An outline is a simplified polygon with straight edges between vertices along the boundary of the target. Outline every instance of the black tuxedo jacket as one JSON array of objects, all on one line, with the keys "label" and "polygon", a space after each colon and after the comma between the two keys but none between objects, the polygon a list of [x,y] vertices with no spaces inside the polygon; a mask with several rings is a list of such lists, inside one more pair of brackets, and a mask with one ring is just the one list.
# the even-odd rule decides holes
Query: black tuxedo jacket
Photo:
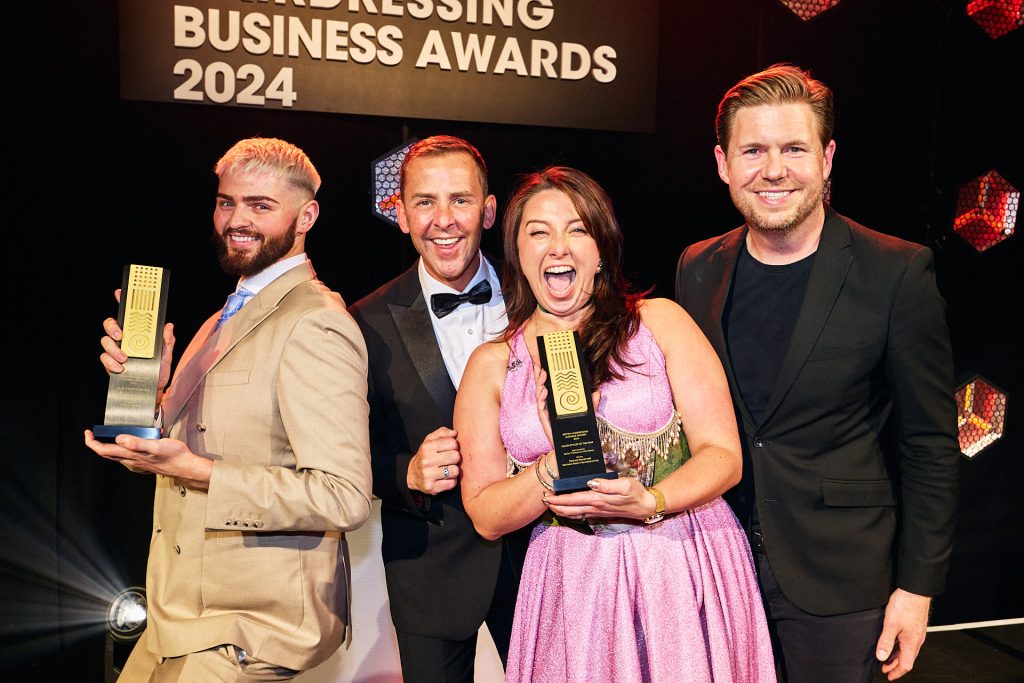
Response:
[{"label": "black tuxedo jacket", "polygon": [[[462,505],[460,486],[433,497],[408,489],[406,477],[410,461],[425,437],[441,426],[451,427],[456,391],[443,360],[429,316],[429,305],[422,293],[416,265],[348,308],[361,328],[368,348],[370,425],[374,493],[382,500],[382,551],[392,617],[397,629],[414,634],[450,640],[463,640],[476,633],[486,616],[494,596],[504,541],[486,541],[477,534]],[[513,556],[520,568],[523,551],[516,547]]]},{"label": "black tuxedo jacket", "polygon": [[761,423],[755,423],[737,390],[721,320],[739,251],[747,233],[745,227],[691,246],[682,252],[677,271],[676,298],[703,330],[721,358],[731,386],[744,450],[744,479],[726,497],[746,524],[756,504],[767,556],[784,594],[802,610],[819,616],[844,613],[885,605],[894,585],[914,593],[933,596],[943,588],[951,548],[957,487],[958,453],[951,356],[944,304],[935,284],[933,259],[930,249],[869,230],[829,210],[795,329]]}]

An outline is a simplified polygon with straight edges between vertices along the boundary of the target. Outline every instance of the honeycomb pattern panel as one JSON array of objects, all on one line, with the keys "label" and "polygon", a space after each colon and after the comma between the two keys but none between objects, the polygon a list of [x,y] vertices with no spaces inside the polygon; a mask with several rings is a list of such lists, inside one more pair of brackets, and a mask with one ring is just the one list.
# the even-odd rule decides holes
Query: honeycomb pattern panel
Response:
[{"label": "honeycomb pattern panel", "polygon": [[372,210],[374,215],[394,227],[398,227],[397,208],[397,203],[400,197],[400,168],[403,160],[411,147],[417,140],[412,138],[402,145],[393,149],[375,160],[372,165],[373,182],[372,186],[373,204]]},{"label": "honeycomb pattern panel", "polygon": [[780,2],[798,16],[801,20],[806,21],[813,18],[839,4],[840,0],[780,0]]},{"label": "honeycomb pattern panel", "polygon": [[998,38],[1024,25],[1024,0],[971,0],[967,5],[967,15],[992,38]]},{"label": "honeycomb pattern panel", "polygon": [[979,252],[983,251],[1001,242],[1014,234],[1016,221],[1020,207],[1020,192],[1007,181],[997,172],[993,170],[961,187],[958,196],[956,215],[954,222],[954,231]]},{"label": "honeycomb pattern panel", "polygon": [[1003,436],[1007,405],[1007,395],[979,376],[975,376],[957,390],[955,396],[958,410],[957,419],[961,452],[968,458],[973,458]]}]

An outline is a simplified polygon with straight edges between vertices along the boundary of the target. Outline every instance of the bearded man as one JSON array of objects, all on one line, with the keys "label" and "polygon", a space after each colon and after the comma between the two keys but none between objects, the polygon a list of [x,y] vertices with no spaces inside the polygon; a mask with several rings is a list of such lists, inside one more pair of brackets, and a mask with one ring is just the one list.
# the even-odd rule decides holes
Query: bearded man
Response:
[{"label": "bearded man", "polygon": [[[349,621],[349,573],[345,533],[362,525],[371,512],[366,349],[362,336],[340,297],[317,280],[305,253],[305,238],[320,213],[315,196],[321,179],[307,156],[296,146],[278,139],[255,138],[239,141],[215,165],[219,183],[214,211],[214,239],[223,269],[240,280],[223,309],[208,319],[185,350],[169,388],[158,400],[165,439],[144,439],[122,434],[112,444],[99,442],[86,430],[84,443],[98,454],[138,472],[156,474],[154,520],[147,573],[148,624],[118,678],[121,683],[180,681],[284,681],[326,660],[342,643]],[[115,319],[106,319],[101,360],[110,373],[122,372],[127,358],[117,344],[123,335]],[[173,333],[167,325],[159,385],[163,388],[170,374]]]},{"label": "bearded man", "polygon": [[679,259],[675,294],[718,351],[729,380],[743,443],[744,467],[742,482],[726,496],[748,530],[782,680],[870,682],[879,665],[891,681],[910,670],[924,640],[931,598],[943,589],[952,544],[958,461],[952,360],[943,300],[937,288],[930,249],[870,230],[835,212],[822,201],[836,149],[832,91],[793,65],[777,65],[739,81],[721,100],[716,121],[718,171],[745,223],[741,228],[686,248]]}]

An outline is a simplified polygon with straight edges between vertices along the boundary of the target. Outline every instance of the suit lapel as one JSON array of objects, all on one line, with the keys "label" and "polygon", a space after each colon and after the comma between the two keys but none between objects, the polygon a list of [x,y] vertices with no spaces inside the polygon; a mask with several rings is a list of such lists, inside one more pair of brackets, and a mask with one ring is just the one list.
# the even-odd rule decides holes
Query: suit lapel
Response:
[{"label": "suit lapel", "polygon": [[426,301],[419,282],[418,260],[401,278],[394,291],[394,300],[387,304],[400,338],[422,383],[442,414],[451,415],[454,405],[456,390],[444,362],[434,331]]},{"label": "suit lapel", "polygon": [[775,412],[792,385],[817,341],[834,306],[853,260],[850,248],[850,230],[839,215],[829,209],[809,278],[806,291],[790,344],[764,413],[762,424],[767,423]]},{"label": "suit lapel", "polygon": [[709,340],[722,359],[728,358],[728,351],[723,328],[723,311],[731,288],[735,267],[746,230],[742,229],[729,234],[716,251],[712,254],[711,261],[712,274],[709,279],[714,283],[709,295],[709,316],[712,322],[708,336]]},{"label": "suit lapel", "polygon": [[200,384],[226,354],[278,308],[283,297],[298,285],[316,277],[309,261],[286,272],[265,287],[218,330],[213,330],[219,315],[219,311],[207,320],[193,339],[182,358],[163,404],[165,425],[173,424]]},{"label": "suit lapel", "polygon": [[722,362],[733,397],[735,405],[739,406],[743,420],[754,422],[739,392],[724,333],[723,324],[724,309],[732,285],[734,272],[740,249],[746,236],[746,228],[741,228],[728,234],[719,247],[711,256],[711,270],[710,281],[714,283],[713,288],[709,293],[709,317],[712,322],[708,331],[708,338]]}]

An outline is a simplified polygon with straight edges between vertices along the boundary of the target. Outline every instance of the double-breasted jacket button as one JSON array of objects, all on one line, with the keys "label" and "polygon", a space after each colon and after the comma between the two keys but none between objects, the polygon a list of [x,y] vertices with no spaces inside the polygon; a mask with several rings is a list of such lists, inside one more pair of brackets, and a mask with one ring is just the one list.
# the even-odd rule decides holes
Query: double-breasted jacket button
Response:
[{"label": "double-breasted jacket button", "polygon": [[755,437],[753,441],[754,448],[763,448],[766,443],[764,439],[760,437]]}]

